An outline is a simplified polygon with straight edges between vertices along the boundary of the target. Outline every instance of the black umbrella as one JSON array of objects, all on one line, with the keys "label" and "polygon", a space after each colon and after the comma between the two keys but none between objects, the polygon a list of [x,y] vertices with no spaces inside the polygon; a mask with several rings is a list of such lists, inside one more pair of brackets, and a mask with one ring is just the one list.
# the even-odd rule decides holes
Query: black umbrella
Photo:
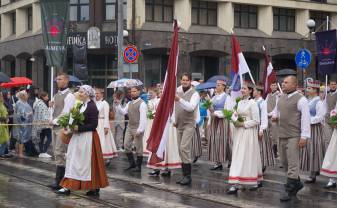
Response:
[{"label": "black umbrella", "polygon": [[0,72],[0,83],[9,82],[11,81],[9,76],[2,72]]}]

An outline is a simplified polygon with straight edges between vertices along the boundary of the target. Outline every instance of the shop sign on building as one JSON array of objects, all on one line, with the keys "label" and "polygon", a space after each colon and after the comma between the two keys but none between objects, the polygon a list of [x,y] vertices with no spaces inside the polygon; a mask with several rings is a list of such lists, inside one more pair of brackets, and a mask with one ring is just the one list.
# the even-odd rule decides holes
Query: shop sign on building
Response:
[{"label": "shop sign on building", "polygon": [[95,27],[90,27],[88,30],[87,35],[88,43],[87,47],[89,48],[87,49],[99,49],[101,47],[100,40],[101,40],[100,37],[100,32],[99,28]]},{"label": "shop sign on building", "polygon": [[[117,33],[113,32],[100,32],[100,48],[106,48],[113,49],[117,49]],[[72,47],[74,45],[88,45],[88,49],[93,49],[89,47],[90,41],[89,42],[87,33],[83,32],[74,32],[69,34],[67,42],[68,47]]]}]

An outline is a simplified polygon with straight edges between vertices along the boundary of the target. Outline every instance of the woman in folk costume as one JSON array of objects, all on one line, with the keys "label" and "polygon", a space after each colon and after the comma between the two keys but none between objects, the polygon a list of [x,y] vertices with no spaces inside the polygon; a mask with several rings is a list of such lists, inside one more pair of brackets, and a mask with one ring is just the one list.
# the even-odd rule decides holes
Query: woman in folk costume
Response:
[{"label": "woman in folk costume", "polygon": [[83,104],[79,110],[85,115],[84,124],[82,125],[75,126],[74,131],[69,143],[66,158],[66,168],[65,175],[60,184],[63,188],[56,193],[60,194],[69,195],[71,190],[89,190],[86,194],[89,196],[99,196],[99,189],[108,186],[108,181],[101,148],[100,140],[96,130],[98,123],[98,110],[94,101],[95,97],[95,90],[90,86],[84,85],[79,88],[79,96]]},{"label": "woman in folk costume", "polygon": [[95,89],[96,97],[96,105],[99,112],[97,132],[99,136],[103,155],[103,157],[106,161],[106,165],[109,165],[111,161],[111,158],[117,156],[117,150],[113,136],[110,128],[109,117],[109,113],[110,111],[108,102],[104,100],[104,94],[103,96],[104,90],[102,89]]},{"label": "woman in folk costume", "polygon": [[236,194],[238,190],[238,185],[252,185],[251,190],[255,190],[263,179],[262,174],[261,160],[259,147],[258,136],[258,130],[260,123],[259,113],[259,109],[258,104],[252,99],[253,88],[248,86],[247,84],[244,84],[241,89],[241,92],[244,98],[238,103],[237,112],[238,116],[242,118],[243,122],[238,120],[234,123],[235,127],[233,142],[232,161],[231,167],[230,167],[228,183],[232,185],[227,192],[227,194]]},{"label": "woman in folk costume", "polygon": [[[320,169],[320,174],[329,177],[329,181],[327,185],[324,187],[327,189],[336,188],[337,168],[337,156],[336,158],[337,152],[337,134],[336,127],[334,127],[334,129],[330,142],[326,151],[321,170]],[[335,109],[330,112],[330,117],[332,116],[336,116],[337,109],[337,105],[336,105]]]},{"label": "woman in folk costume", "polygon": [[324,120],[326,110],[323,102],[319,96],[320,85],[320,81],[314,81],[308,78],[306,91],[307,91],[310,112],[311,134],[311,138],[307,142],[306,147],[301,149],[300,154],[300,167],[302,171],[310,171],[310,176],[304,183],[315,183],[316,179],[316,175],[320,173],[319,172],[323,162],[325,151],[325,146],[323,138],[323,128],[322,123]]},{"label": "woman in folk costume", "polygon": [[209,110],[211,114],[210,122],[207,136],[208,138],[208,151],[209,161],[214,162],[214,166],[209,169],[212,170],[222,170],[223,168],[222,163],[226,161],[231,161],[231,156],[232,140],[230,132],[230,124],[224,117],[222,111],[224,108],[230,110],[233,108],[233,103],[231,99],[230,95],[225,93],[226,84],[224,80],[217,80],[215,92],[216,92],[215,96],[211,99],[212,105]]},{"label": "woman in folk costume", "polygon": [[158,96],[155,88],[149,88],[148,91],[149,101],[148,99],[147,106],[148,110],[147,117],[147,125],[146,129],[144,133],[143,142],[143,156],[149,156],[150,153],[149,152],[146,148],[147,144],[147,140],[148,140],[152,127],[153,120],[153,116],[155,115],[156,110],[159,103]]},{"label": "woman in folk costume", "polygon": [[[201,127],[197,124],[199,124],[201,119],[200,112],[200,106],[196,112],[195,116],[196,126],[194,135],[192,141],[191,158],[193,159],[193,163],[196,163],[198,159],[198,158],[202,156],[202,148],[200,132],[199,127]],[[193,80],[192,85],[195,88],[199,83]],[[193,83],[194,81],[194,85]]]},{"label": "woman in folk costume", "polygon": [[266,168],[266,167],[275,165],[273,150],[272,142],[268,131],[268,120],[267,105],[266,101],[262,98],[263,91],[263,87],[259,86],[254,87],[253,95],[255,100],[258,105],[259,109],[260,120],[259,133],[258,133],[260,152],[262,167],[262,171],[265,172]]},{"label": "woman in folk costume", "polygon": [[[166,146],[164,153],[164,158],[162,162],[154,164],[152,164],[150,160],[151,156],[150,154],[149,156],[147,166],[149,168],[154,169],[148,174],[151,176],[159,176],[161,169],[162,171],[161,176],[165,177],[169,177],[171,174],[171,170],[174,169],[180,169],[181,167],[181,160],[179,154],[176,129],[173,124],[174,124],[174,120],[175,116],[173,114],[170,119],[168,134],[169,134],[168,140]],[[158,98],[156,106],[158,106],[160,101]],[[161,91],[158,96],[161,97]]]}]

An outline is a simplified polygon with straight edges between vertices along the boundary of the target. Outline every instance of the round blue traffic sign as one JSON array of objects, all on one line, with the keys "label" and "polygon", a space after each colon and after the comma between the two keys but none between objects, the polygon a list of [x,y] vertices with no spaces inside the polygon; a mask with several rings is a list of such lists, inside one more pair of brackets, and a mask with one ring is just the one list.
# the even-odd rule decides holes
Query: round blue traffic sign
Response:
[{"label": "round blue traffic sign", "polygon": [[138,51],[136,47],[132,45],[128,46],[127,46],[124,51],[124,58],[125,62],[129,63],[133,63],[137,61],[139,55]]},{"label": "round blue traffic sign", "polygon": [[303,69],[303,70],[308,68],[311,62],[311,52],[308,50],[304,48],[302,49],[301,49],[296,53],[295,60],[296,64],[298,68]]}]

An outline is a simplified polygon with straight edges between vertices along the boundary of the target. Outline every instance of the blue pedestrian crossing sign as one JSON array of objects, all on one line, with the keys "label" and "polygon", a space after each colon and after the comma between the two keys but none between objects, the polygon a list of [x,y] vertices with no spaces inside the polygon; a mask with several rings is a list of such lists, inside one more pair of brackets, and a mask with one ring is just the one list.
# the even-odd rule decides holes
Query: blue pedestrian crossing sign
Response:
[{"label": "blue pedestrian crossing sign", "polygon": [[312,56],[310,51],[304,48],[301,49],[296,53],[295,60],[297,67],[304,70],[308,68],[311,62],[311,58]]}]

